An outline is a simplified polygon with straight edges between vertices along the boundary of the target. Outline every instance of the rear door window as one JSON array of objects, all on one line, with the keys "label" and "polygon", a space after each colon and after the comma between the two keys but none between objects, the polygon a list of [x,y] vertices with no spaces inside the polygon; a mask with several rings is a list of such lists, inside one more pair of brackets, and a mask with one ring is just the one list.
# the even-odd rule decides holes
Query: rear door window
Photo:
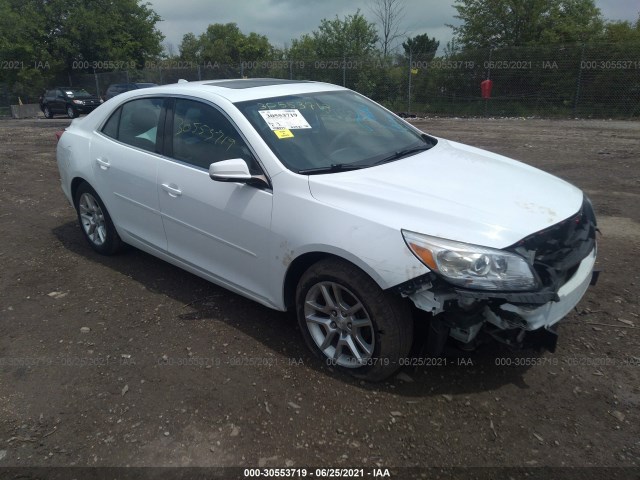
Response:
[{"label": "rear door window", "polygon": [[163,103],[163,99],[159,98],[146,98],[130,101],[123,105],[116,110],[102,128],[102,133],[121,142],[151,152],[158,152],[157,144],[158,129]]},{"label": "rear door window", "polygon": [[118,132],[119,121],[122,109],[122,108],[118,108],[111,116],[102,129],[102,132],[106,135],[117,140]]}]

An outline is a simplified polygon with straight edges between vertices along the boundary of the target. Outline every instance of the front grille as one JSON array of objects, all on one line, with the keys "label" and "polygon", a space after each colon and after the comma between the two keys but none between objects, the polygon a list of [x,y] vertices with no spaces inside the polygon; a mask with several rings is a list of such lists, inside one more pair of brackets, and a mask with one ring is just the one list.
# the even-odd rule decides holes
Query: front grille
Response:
[{"label": "front grille", "polygon": [[596,223],[595,215],[590,201],[586,196],[579,212],[551,227],[528,236],[507,249],[529,258],[533,255],[533,266],[544,288],[550,288],[555,292],[574,275],[580,263],[593,249],[595,245]]}]

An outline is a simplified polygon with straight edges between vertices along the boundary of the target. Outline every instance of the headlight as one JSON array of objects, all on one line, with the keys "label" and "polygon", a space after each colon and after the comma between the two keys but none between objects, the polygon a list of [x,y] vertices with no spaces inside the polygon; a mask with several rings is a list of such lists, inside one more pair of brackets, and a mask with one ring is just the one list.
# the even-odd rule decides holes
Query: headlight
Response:
[{"label": "headlight", "polygon": [[83,103],[83,101],[74,99],[74,100],[71,101],[75,104],[82,105]]},{"label": "headlight", "polygon": [[530,290],[534,289],[539,285],[530,266],[523,257],[504,251],[448,240],[403,230],[402,233],[405,241],[416,257],[432,270],[438,273],[450,283],[471,289],[512,291]]}]

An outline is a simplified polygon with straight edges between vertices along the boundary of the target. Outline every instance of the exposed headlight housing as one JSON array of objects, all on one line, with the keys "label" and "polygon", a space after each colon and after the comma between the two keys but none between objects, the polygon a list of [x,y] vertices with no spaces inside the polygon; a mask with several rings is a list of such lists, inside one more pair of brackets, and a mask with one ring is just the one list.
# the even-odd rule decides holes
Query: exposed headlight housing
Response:
[{"label": "exposed headlight housing", "polygon": [[82,105],[85,103],[81,100],[74,99],[74,100],[71,101],[75,104]]},{"label": "exposed headlight housing", "polygon": [[538,287],[538,280],[531,267],[523,257],[506,251],[448,240],[408,231],[402,230],[403,237],[407,245],[417,258],[433,271],[439,274],[450,283],[469,289],[503,291],[522,291],[533,290]]}]

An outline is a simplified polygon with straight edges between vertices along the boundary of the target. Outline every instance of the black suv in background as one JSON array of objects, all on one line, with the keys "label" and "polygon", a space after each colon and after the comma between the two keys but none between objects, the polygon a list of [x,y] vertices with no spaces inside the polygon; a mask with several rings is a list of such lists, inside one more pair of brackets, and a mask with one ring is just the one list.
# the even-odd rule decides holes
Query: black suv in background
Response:
[{"label": "black suv in background", "polygon": [[153,83],[123,83],[121,84],[113,84],[109,86],[105,94],[105,101],[110,99],[122,93],[132,90],[157,86],[157,84]]},{"label": "black suv in background", "polygon": [[70,118],[74,118],[83,113],[89,113],[101,104],[102,100],[96,96],[89,93],[83,89],[68,87],[57,87],[47,91],[40,97],[40,107],[46,118],[52,118],[56,114],[65,114]]}]

